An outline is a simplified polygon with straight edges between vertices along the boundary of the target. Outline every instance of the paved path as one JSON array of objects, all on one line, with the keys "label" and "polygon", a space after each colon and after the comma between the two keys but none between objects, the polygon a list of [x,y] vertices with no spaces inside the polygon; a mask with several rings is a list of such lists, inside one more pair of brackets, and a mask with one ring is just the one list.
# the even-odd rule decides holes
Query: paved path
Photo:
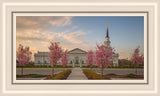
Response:
[{"label": "paved path", "polygon": [[88,79],[83,72],[81,68],[73,68],[71,73],[68,77],[67,80],[88,80]]}]

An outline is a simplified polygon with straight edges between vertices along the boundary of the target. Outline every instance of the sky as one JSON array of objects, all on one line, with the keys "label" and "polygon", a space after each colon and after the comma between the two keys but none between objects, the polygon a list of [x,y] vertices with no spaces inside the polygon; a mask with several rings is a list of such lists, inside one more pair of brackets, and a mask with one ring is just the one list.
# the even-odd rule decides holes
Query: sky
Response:
[{"label": "sky", "polygon": [[86,51],[91,50],[95,50],[96,48],[96,44],[103,44],[105,40],[106,33],[107,27],[106,25],[108,24],[109,35],[111,43],[111,45],[115,50],[115,52],[119,54],[119,59],[129,59],[134,51],[139,45],[140,47],[140,53],[143,54],[144,48],[144,17],[142,16],[17,16],[16,19],[16,47],[18,48],[19,44],[21,44],[24,46],[29,46],[32,53],[32,58],[37,51],[40,51],[49,52],[48,48],[50,45],[50,41],[57,42],[59,42],[61,47],[64,49],[71,50],[75,48],[79,48]]}]

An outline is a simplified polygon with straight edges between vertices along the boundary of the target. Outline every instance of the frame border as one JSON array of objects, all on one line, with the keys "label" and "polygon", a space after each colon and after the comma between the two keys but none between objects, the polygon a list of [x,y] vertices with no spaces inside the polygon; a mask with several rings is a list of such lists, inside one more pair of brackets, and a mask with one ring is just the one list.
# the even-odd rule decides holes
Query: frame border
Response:
[{"label": "frame border", "polygon": [[[159,45],[158,40],[160,40],[158,37],[158,35],[160,35],[158,32],[160,29],[158,26],[158,24],[160,24],[158,15],[160,15],[160,12],[158,12],[158,8],[160,8],[160,1],[139,0],[135,1],[129,1],[125,0],[117,1],[119,0],[114,1],[114,2],[110,0],[108,1],[100,1],[96,2],[94,0],[92,4],[91,4],[85,0],[79,1],[81,0],[76,1],[72,0],[68,0],[74,3],[68,3],[68,1],[66,2],[65,0],[52,2],[48,0],[41,2],[35,1],[37,0],[25,1],[21,1],[22,3],[18,3],[20,1],[16,1],[18,2],[16,3],[12,3],[17,0],[10,1],[2,0],[0,3],[3,7],[0,8],[4,11],[2,11],[0,17],[1,17],[3,22],[0,23],[1,24],[3,24],[0,28],[2,28],[2,33],[0,33],[2,40],[0,43],[2,48],[1,52],[2,52],[1,58],[0,58],[2,65],[1,65],[2,69],[1,73],[3,77],[1,77],[0,82],[1,87],[0,85],[0,95],[5,96],[19,96],[23,95],[26,96],[30,95],[41,96],[48,95],[46,96],[51,96],[55,95],[60,96],[72,96],[76,95],[78,96],[87,95],[98,96],[96,95],[105,96],[107,95],[112,96],[118,96],[116,95],[125,96],[129,96],[127,95],[134,96],[136,95],[141,96],[159,96],[160,94],[160,82],[157,80],[160,80],[160,78],[159,74],[160,70],[158,70],[160,59],[158,59],[158,58],[160,51],[157,49],[160,48],[160,43]],[[49,91],[41,90],[43,91],[32,90],[34,91],[28,90],[22,90],[16,89],[12,90],[8,90],[6,86],[7,83],[12,83],[6,81],[4,76],[5,70],[2,68],[5,68],[3,64],[7,63],[6,62],[5,60],[6,54],[6,52],[4,51],[6,47],[4,46],[6,41],[6,33],[5,35],[6,27],[6,18],[5,20],[6,13],[6,9],[8,6],[10,7],[14,5],[14,7],[16,6],[20,6],[24,5],[25,7],[28,6],[34,6],[34,7],[38,5],[42,6],[45,5],[56,5],[60,6],[59,5],[65,6],[63,5],[68,5],[72,6],[72,4],[74,4],[82,6],[83,3],[86,7],[86,5],[103,6],[109,5],[114,6],[120,5],[120,7],[124,6],[131,5],[132,7],[137,5],[140,6],[148,8],[148,7],[152,7],[153,8],[152,12],[151,10],[148,11],[155,14],[151,15],[153,22],[148,26],[150,27],[151,25],[152,27],[149,29],[153,31],[152,37],[151,35],[151,40],[155,42],[150,43],[151,45],[155,45],[150,49],[155,50],[151,52],[153,52],[152,56],[155,57],[150,60],[155,65],[150,67],[155,70],[152,70],[152,73],[154,78],[150,80],[152,86],[153,85],[150,90],[145,89],[145,88],[139,91],[140,90],[132,90],[134,89],[128,90],[103,90],[97,90],[95,91],[91,89],[86,91],[82,90],[78,90],[76,91],[71,89],[67,90],[56,91],[54,88],[53,91]],[[90,84],[88,87],[91,88]],[[153,23],[155,26],[152,26]],[[149,87],[149,88],[151,87],[147,86],[145,87]],[[121,3],[119,2],[124,1]],[[77,3],[80,2],[80,4]],[[89,1],[91,0],[86,0]],[[48,1],[47,3],[45,2]],[[92,85],[95,86],[97,85]]]},{"label": "frame border", "polygon": [[122,12],[124,11],[119,12],[117,11],[91,11],[93,12],[89,11],[88,12],[84,11],[77,11],[79,12],[73,11],[61,11],[57,12],[53,11],[37,11],[39,12],[35,11],[12,11],[11,14],[12,15],[11,18],[11,25],[12,23],[11,28],[11,44],[12,42],[11,47],[11,57],[12,55],[11,60],[12,58],[11,62],[15,61],[13,59],[13,41],[14,43],[13,34],[13,19],[14,19],[13,17],[14,13],[146,13],[147,15],[147,23],[146,21],[147,25],[147,29],[146,27],[147,31],[147,65],[146,63],[147,71],[147,82],[145,83],[53,83],[55,82],[51,83],[15,83],[13,81],[13,67],[14,67],[12,63],[11,67],[11,71],[12,77],[11,75],[12,81],[11,79],[13,85],[14,84],[29,84],[33,85],[34,84],[34,85],[41,84],[45,85],[52,84],[88,84],[86,85],[90,84],[88,85],[95,84],[112,84],[116,85],[114,84],[118,85],[117,84],[119,85],[126,84],[124,85],[129,84],[139,84],[137,85],[145,84],[149,84],[149,67],[148,69],[149,63],[148,65],[149,61],[149,58],[148,60],[149,56],[149,34],[148,36],[149,32],[149,12],[147,11],[133,11],[129,12],[128,10],[128,12],[126,11]]}]

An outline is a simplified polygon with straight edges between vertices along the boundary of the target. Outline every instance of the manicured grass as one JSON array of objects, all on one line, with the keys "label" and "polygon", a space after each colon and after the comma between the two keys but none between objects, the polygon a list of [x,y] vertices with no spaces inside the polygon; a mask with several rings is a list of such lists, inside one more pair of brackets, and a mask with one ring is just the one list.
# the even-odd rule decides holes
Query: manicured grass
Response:
[{"label": "manicured grass", "polygon": [[143,75],[138,75],[130,73],[130,74],[123,75],[119,75],[114,73],[110,73],[105,75],[102,77],[101,78],[101,74],[97,74],[95,71],[86,69],[83,69],[83,73],[86,75],[89,80],[105,80],[103,79],[107,80],[111,80],[113,78],[121,78],[125,79],[129,78],[133,79],[131,78],[138,79],[143,79],[144,78]]},{"label": "manicured grass", "polygon": [[[134,66],[109,66],[107,68],[136,68]],[[90,68],[90,66],[86,65],[88,66],[82,66],[82,68]],[[96,65],[93,65],[92,68],[100,68]],[[140,66],[136,67],[137,68],[141,68],[139,69],[145,68],[143,66]]]},{"label": "manicured grass", "polygon": [[15,76],[20,78],[21,77],[27,78],[26,77],[34,78],[45,77],[47,75],[35,74],[29,74],[25,75],[17,75]]}]

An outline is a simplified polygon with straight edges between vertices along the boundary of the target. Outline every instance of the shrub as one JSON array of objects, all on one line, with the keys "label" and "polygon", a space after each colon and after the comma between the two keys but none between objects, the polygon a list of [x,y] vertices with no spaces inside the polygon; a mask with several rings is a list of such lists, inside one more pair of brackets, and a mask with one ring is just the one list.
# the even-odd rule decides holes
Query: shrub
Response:
[{"label": "shrub", "polygon": [[65,70],[57,74],[56,74],[54,78],[51,79],[55,80],[63,80],[67,79],[67,78],[71,72],[71,69],[66,69],[68,70]]},{"label": "shrub", "polygon": [[85,69],[83,69],[83,73],[87,76],[87,78],[92,80],[96,80],[105,79],[103,78],[102,78],[100,74],[98,74],[95,72],[91,70]]},{"label": "shrub", "polygon": [[[90,68],[90,66],[88,65],[84,66],[81,67],[83,68]],[[96,65],[92,65],[92,68],[98,68],[98,66]]]},{"label": "shrub", "polygon": [[28,74],[28,76],[31,76],[33,78],[45,77],[45,75],[37,74]]},{"label": "shrub", "polygon": [[79,65],[75,65],[75,67],[81,67]]},{"label": "shrub", "polygon": [[16,75],[16,77],[22,77],[22,75]]},{"label": "shrub", "polygon": [[112,76],[116,76],[118,74],[113,73],[110,73],[106,75]]},{"label": "shrub", "polygon": [[132,78],[136,78],[136,74],[129,73],[131,74],[127,74],[126,77]]}]

